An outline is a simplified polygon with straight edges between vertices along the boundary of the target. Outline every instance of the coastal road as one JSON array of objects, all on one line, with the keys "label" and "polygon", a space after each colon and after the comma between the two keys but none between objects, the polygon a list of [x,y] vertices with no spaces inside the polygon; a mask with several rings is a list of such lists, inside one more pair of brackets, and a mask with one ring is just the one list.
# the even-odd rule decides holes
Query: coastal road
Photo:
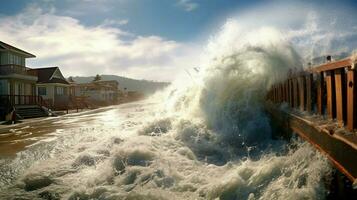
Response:
[{"label": "coastal road", "polygon": [[55,140],[59,135],[70,130],[77,130],[81,128],[94,128],[98,127],[113,128],[118,126],[120,119],[124,118],[127,110],[131,110],[139,104],[136,103],[130,103],[122,105],[112,106],[76,113],[55,117],[40,118],[24,120],[24,122],[13,125],[0,125],[0,158],[13,157],[19,152],[24,150],[31,145],[43,141]]}]

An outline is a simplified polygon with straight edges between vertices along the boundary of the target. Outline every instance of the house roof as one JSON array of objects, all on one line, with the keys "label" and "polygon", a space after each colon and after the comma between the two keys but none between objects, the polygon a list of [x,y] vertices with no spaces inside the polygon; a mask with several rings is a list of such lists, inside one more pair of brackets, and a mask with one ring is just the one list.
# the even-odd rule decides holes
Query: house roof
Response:
[{"label": "house roof", "polygon": [[[29,70],[31,71],[35,71],[37,75],[38,79],[37,83],[56,83],[69,84],[69,83],[63,76],[59,69],[59,67],[50,67],[46,68],[39,68]],[[60,72],[60,77],[54,77],[54,75],[57,70],[58,70],[59,74]]]},{"label": "house roof", "polygon": [[4,42],[0,41],[0,48],[3,49],[14,52],[18,53],[25,56],[27,58],[32,58],[36,57],[36,56],[32,54],[20,49],[10,45]]}]

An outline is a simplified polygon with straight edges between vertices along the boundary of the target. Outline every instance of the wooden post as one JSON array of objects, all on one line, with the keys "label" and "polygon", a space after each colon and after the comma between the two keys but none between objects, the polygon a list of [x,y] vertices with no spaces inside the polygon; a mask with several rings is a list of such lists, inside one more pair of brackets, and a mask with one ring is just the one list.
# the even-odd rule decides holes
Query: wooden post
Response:
[{"label": "wooden post", "polygon": [[293,98],[294,104],[293,102],[294,106],[292,107],[297,108],[299,106],[299,102],[298,101],[299,97],[298,86],[298,81],[296,76],[294,79],[293,77]]},{"label": "wooden post", "polygon": [[286,98],[285,100],[288,104],[290,102],[289,97],[289,88],[288,81],[289,80],[285,81],[285,88]]},{"label": "wooden post", "polygon": [[277,103],[280,103],[281,95],[279,87],[279,84],[276,85],[277,95]]},{"label": "wooden post", "polygon": [[345,71],[343,67],[342,69],[338,69],[334,71],[335,73],[335,85],[336,105],[336,116],[338,123],[340,126],[344,126],[344,122],[346,119],[346,94],[345,89],[346,85],[345,80]]},{"label": "wooden post", "polygon": [[312,110],[312,86],[313,76],[310,72],[306,77],[306,110],[309,112],[313,111]]},{"label": "wooden post", "polygon": [[299,76],[298,79],[299,95],[299,106],[301,111],[304,111],[305,109],[305,76]]},{"label": "wooden post", "polygon": [[323,104],[324,106],[323,98],[324,100],[323,96],[325,91],[324,90],[324,76],[323,72],[319,72],[321,73],[317,74],[317,113],[321,115],[323,115]]},{"label": "wooden post", "polygon": [[272,102],[276,103],[277,95],[276,90],[276,86],[274,84],[274,90],[273,88],[274,94],[274,101]]},{"label": "wooden post", "polygon": [[326,71],[326,75],[325,79],[326,83],[327,102],[326,107],[327,105],[327,113],[330,119],[331,117],[331,119],[335,118],[336,114],[336,109],[335,92],[335,86],[334,71]]},{"label": "wooden post", "polygon": [[281,103],[283,98],[283,93],[281,91],[281,85],[279,82],[278,86],[279,98],[279,103]]},{"label": "wooden post", "polygon": [[281,92],[281,99],[280,103],[283,103],[284,102],[285,94],[284,90],[283,83],[280,83],[279,85],[279,89]]},{"label": "wooden post", "polygon": [[357,84],[356,77],[356,73],[355,69],[349,69],[347,73],[347,128],[352,131],[354,129],[357,127],[357,101],[357,91],[356,82]]},{"label": "wooden post", "polygon": [[281,103],[284,102],[285,94],[283,87],[283,84],[281,83],[279,84],[279,88],[280,90],[282,95],[281,96]]},{"label": "wooden post", "polygon": [[279,89],[281,94],[280,103],[283,103],[284,102],[285,94],[284,89],[283,85],[284,87],[283,83],[280,83],[279,85]]},{"label": "wooden post", "polygon": [[293,90],[293,80],[291,79],[289,79],[289,92],[290,98],[289,96],[290,100],[290,107],[294,107],[294,103]]}]

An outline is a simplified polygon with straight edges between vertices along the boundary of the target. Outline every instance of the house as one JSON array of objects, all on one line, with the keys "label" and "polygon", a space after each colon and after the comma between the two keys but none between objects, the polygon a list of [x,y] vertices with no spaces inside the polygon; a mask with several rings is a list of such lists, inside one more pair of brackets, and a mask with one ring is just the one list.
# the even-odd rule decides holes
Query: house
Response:
[{"label": "house", "polygon": [[35,95],[35,87],[37,80],[37,76],[31,71],[26,66],[26,58],[35,58],[35,55],[0,41],[0,95],[16,95],[12,100],[14,104],[21,104],[20,100],[25,100],[17,95],[24,95],[31,96]]},{"label": "house", "polygon": [[41,96],[43,100],[47,101],[48,107],[56,110],[67,109],[69,102],[69,90],[70,84],[62,74],[59,67],[49,67],[47,68],[41,68],[31,69],[30,71],[37,75],[38,79],[36,85],[36,95]]},{"label": "house", "polygon": [[113,80],[103,81],[105,80],[97,80],[99,81],[94,81],[93,84],[100,87],[101,89],[101,96],[98,96],[98,98],[104,101],[109,102],[109,104],[116,104],[118,101],[119,88],[119,84],[117,81]]},{"label": "house", "polygon": [[101,80],[95,81],[88,83],[80,83],[82,84],[75,83],[72,79],[71,81],[71,86],[70,93],[72,96],[79,97],[85,97],[87,101],[93,104],[101,106],[104,105],[110,105],[117,104],[120,91],[118,82],[113,80],[114,81],[103,81]]},{"label": "house", "polygon": [[26,65],[26,59],[36,57],[34,55],[4,42],[0,41],[0,120],[4,120],[6,115],[10,113],[14,108],[18,116],[23,118],[40,117],[49,115],[43,108],[43,102],[41,98],[36,95],[36,83],[38,79],[35,73],[29,69]]}]

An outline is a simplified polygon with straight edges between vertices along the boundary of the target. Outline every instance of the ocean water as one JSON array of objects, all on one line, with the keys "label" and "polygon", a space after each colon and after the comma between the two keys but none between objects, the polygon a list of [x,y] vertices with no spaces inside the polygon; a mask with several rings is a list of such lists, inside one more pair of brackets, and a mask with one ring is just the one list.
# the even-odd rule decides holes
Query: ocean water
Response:
[{"label": "ocean water", "polygon": [[37,142],[18,154],[15,158],[0,160],[0,199],[165,199],[169,200],[178,199],[258,199],[324,199],[328,193],[327,186],[332,170],[328,161],[307,143],[295,138],[291,141],[271,140],[270,119],[264,111],[263,105],[265,94],[270,85],[279,80],[290,70],[295,70],[301,68],[301,59],[292,46],[279,31],[271,28],[264,28],[243,34],[233,21],[228,21],[221,31],[212,37],[203,53],[202,65],[187,72],[188,76],[178,79],[168,88],[141,102],[115,106],[101,112],[76,115],[59,118],[49,126],[60,125],[53,137]]}]

